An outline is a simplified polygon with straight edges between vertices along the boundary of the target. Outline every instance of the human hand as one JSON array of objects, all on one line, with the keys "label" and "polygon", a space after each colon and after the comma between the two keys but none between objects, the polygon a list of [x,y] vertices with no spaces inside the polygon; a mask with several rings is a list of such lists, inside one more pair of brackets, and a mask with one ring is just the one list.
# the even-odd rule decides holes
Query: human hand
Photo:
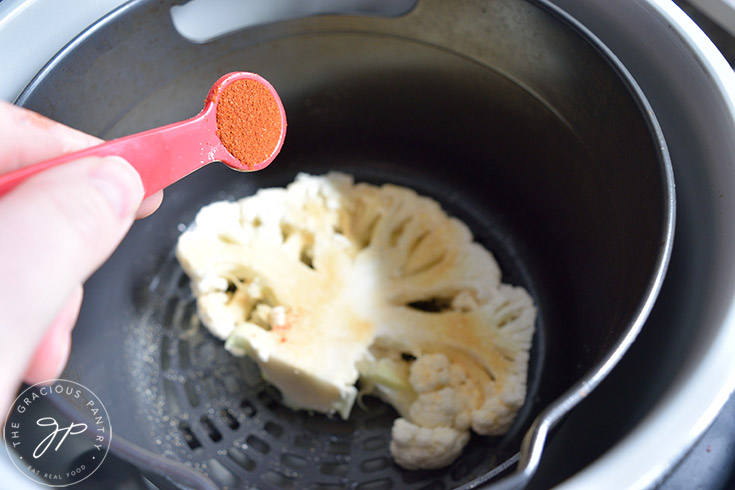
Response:
[{"label": "human hand", "polygon": [[[162,196],[160,192],[142,201],[143,187],[137,172],[120,157],[88,157],[49,169],[28,179],[0,198],[0,339],[3,351],[0,355],[0,409],[9,406],[22,379],[31,384],[58,377],[68,358],[71,345],[71,334],[82,301],[82,284],[105,261],[120,242],[136,218],[147,216],[159,206]],[[99,144],[101,140],[0,100],[0,174],[68,152]]]}]

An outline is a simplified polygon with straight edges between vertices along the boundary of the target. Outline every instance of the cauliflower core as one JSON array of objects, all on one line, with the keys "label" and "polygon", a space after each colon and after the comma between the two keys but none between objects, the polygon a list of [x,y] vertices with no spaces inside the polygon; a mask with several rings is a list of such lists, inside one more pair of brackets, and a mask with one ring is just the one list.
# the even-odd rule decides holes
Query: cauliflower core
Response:
[{"label": "cauliflower core", "polygon": [[524,289],[500,283],[501,273],[491,253],[475,242],[465,224],[446,215],[437,202],[400,186],[355,184],[349,175],[332,173],[322,176],[299,175],[287,188],[264,189],[237,202],[217,202],[200,209],[193,226],[181,235],[175,252],[190,279],[202,321],[233,355],[249,355],[258,363],[265,378],[280,390],[288,406],[348,417],[358,394],[356,383],[359,378],[362,392],[375,394],[394,406],[401,416],[394,423],[390,448],[397,463],[408,469],[431,469],[451,464],[467,444],[471,430],[487,436],[505,433],[525,399],[527,367],[536,314],[532,300]]}]

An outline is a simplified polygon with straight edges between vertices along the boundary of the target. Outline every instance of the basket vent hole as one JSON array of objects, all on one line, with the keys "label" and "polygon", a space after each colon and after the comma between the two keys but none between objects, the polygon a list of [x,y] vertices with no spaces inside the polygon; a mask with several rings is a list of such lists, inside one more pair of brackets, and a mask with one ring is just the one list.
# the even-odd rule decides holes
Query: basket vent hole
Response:
[{"label": "basket vent hole", "polygon": [[237,380],[234,376],[227,376],[222,380],[225,390],[231,395],[235,395],[243,391],[239,384]]},{"label": "basket vent hole", "polygon": [[174,416],[178,415],[181,411],[179,401],[174,382],[168,379],[164,379],[163,384],[163,388],[164,392],[167,402],[167,407],[170,415]]},{"label": "basket vent hole", "polygon": [[385,438],[381,436],[374,436],[366,439],[362,442],[362,446],[363,450],[370,451],[381,450],[387,446],[387,442]]},{"label": "basket vent hole", "polygon": [[285,465],[294,469],[299,470],[306,468],[308,465],[308,460],[304,457],[288,453],[286,453],[281,456],[281,463]]},{"label": "basket vent hole", "polygon": [[[213,378],[206,378],[201,381],[201,383],[208,397],[211,399],[217,398],[219,394],[217,387]],[[207,365],[212,364],[207,362],[200,362],[199,365]]]},{"label": "basket vent hole", "polygon": [[315,483],[310,486],[310,490],[343,490],[349,487],[345,486],[347,485],[336,483]]},{"label": "basket vent hole", "polygon": [[191,381],[192,380],[187,380],[184,384],[185,392],[188,400],[191,406],[195,407],[199,406],[200,402],[200,398],[195,386]]},{"label": "basket vent hole", "polygon": [[245,415],[248,417],[252,417],[256,415],[257,411],[254,406],[249,400],[245,399],[243,399],[240,404],[240,407]]},{"label": "basket vent hole", "polygon": [[270,452],[270,445],[265,441],[253,435],[249,435],[246,441],[247,446],[251,447],[258,452],[263,453],[261,454],[266,454]]},{"label": "basket vent hole", "polygon": [[188,287],[190,282],[189,278],[186,274],[182,272],[178,282],[178,288],[180,289],[184,289],[188,291]]},{"label": "basket vent hole", "polygon": [[222,419],[229,428],[233,430],[237,430],[240,426],[239,422],[233,413],[228,408],[224,408],[220,410],[220,415]]},{"label": "basket vent hole", "polygon": [[446,490],[446,487],[443,482],[439,481],[435,481],[419,488],[418,490]]},{"label": "basket vent hole", "polygon": [[210,476],[224,487],[234,487],[238,484],[239,480],[232,472],[219,461],[213,458],[207,459],[207,464]]},{"label": "basket vent hole", "polygon": [[179,424],[179,428],[186,443],[192,450],[196,450],[201,448],[201,443],[192,431],[190,426],[185,422],[181,421]]},{"label": "basket vent hole", "polygon": [[349,441],[335,440],[334,441],[330,441],[329,445],[326,451],[331,454],[342,455],[347,455],[351,452],[351,447]]},{"label": "basket vent hole", "polygon": [[235,463],[247,471],[252,471],[255,469],[256,465],[255,461],[248,456],[245,452],[235,447],[231,447],[227,452],[228,457]]},{"label": "basket vent hole", "polygon": [[284,428],[280,425],[276,423],[270,421],[265,423],[264,430],[269,434],[276,438],[281,437],[284,432]]},{"label": "basket vent hole", "polygon": [[294,445],[299,448],[302,449],[310,450],[316,447],[316,441],[311,437],[303,434],[295,437],[294,441]]},{"label": "basket vent hole", "polygon": [[187,307],[190,311],[188,318],[187,332],[196,332],[201,326],[201,322],[198,315],[197,310],[196,302],[192,300]]},{"label": "basket vent hole", "polygon": [[338,476],[343,477],[349,474],[350,469],[350,465],[346,463],[340,462],[325,462],[320,465],[320,472],[325,475],[332,476]]},{"label": "basket vent hole", "polygon": [[197,306],[195,300],[192,300],[185,303],[182,302],[181,313],[181,317],[176,323],[183,330],[185,335],[188,334],[198,328],[198,323]]},{"label": "basket vent hole", "polygon": [[[416,470],[414,471],[407,471],[401,472],[401,478],[403,482],[407,484],[412,485],[419,482],[432,479],[437,477],[437,470]],[[425,487],[432,488],[431,483]]]},{"label": "basket vent hole", "polygon": [[393,488],[393,480],[386,478],[385,478],[364,482],[357,485],[356,489],[361,490],[389,490]]},{"label": "basket vent hole", "polygon": [[262,478],[268,483],[275,486],[285,490],[288,490],[297,488],[296,485],[295,479],[276,471],[268,471],[263,474]]},{"label": "basket vent hole", "polygon": [[170,365],[170,356],[168,351],[169,345],[169,341],[168,337],[164,336],[161,339],[161,371],[165,372],[169,369]]},{"label": "basket vent hole", "polygon": [[387,458],[383,457],[376,457],[378,458],[373,458],[363,461],[360,466],[361,470],[365,472],[372,472],[379,471],[388,467],[391,465],[391,461]]},{"label": "basket vent hole", "polygon": [[179,367],[183,369],[187,369],[191,366],[191,362],[188,342],[182,340],[180,341],[177,349],[179,356]]},{"label": "basket vent hole", "polygon": [[215,426],[211,419],[210,419],[205,415],[200,418],[200,422],[202,426],[206,432],[209,438],[214,442],[218,442],[222,439],[222,435],[218,429]]},{"label": "basket vent hole", "polygon": [[164,312],[163,323],[164,328],[170,328],[173,324],[174,314],[179,300],[175,297],[168,299]]},{"label": "basket vent hole", "polygon": [[403,483],[410,485],[414,484],[421,481],[430,479],[435,472],[433,472],[430,470],[414,470],[410,471],[401,471],[401,479]]}]

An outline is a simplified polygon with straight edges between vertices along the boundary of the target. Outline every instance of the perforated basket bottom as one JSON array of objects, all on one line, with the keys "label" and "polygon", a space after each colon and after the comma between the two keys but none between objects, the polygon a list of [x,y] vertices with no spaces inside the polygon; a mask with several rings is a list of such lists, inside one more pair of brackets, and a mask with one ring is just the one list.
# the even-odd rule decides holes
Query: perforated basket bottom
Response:
[{"label": "perforated basket bottom", "polygon": [[150,434],[150,450],[196,468],[224,488],[301,489],[325,489],[354,488],[376,490],[396,488],[417,489],[436,489],[455,488],[480,477],[487,478],[504,466],[517,449],[508,438],[474,437],[458,460],[448,468],[435,471],[406,471],[393,462],[389,452],[390,428],[397,415],[391,407],[375,398],[365,397],[348,420],[289,409],[281,404],[278,391],[263,381],[256,365],[248,359],[235,357],[226,352],[222,341],[212,336],[200,323],[187,278],[171,253],[153,280],[142,304],[142,321],[127,332],[124,352],[132,373],[136,421],[146,425]]}]

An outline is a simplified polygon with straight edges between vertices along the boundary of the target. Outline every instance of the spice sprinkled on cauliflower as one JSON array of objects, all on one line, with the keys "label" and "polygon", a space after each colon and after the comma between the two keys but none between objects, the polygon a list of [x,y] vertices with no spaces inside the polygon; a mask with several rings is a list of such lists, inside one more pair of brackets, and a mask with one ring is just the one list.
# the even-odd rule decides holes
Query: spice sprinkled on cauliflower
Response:
[{"label": "spice sprinkled on cauliflower", "polygon": [[258,363],[265,378],[281,390],[284,402],[294,408],[349,416],[358,394],[356,383],[360,378],[361,392],[375,394],[394,406],[401,416],[394,423],[390,448],[397,463],[409,469],[443,467],[456,459],[469,439],[471,430],[488,436],[505,433],[525,399],[527,367],[536,314],[532,300],[524,289],[501,283],[501,273],[492,255],[472,239],[469,229],[457,219],[447,216],[437,202],[400,186],[354,183],[350,175],[331,173],[324,176],[299,175],[289,187],[266,189],[237,202],[217,202],[201,209],[193,226],[180,236],[176,255],[191,281],[202,323],[235,355],[249,355]]}]

